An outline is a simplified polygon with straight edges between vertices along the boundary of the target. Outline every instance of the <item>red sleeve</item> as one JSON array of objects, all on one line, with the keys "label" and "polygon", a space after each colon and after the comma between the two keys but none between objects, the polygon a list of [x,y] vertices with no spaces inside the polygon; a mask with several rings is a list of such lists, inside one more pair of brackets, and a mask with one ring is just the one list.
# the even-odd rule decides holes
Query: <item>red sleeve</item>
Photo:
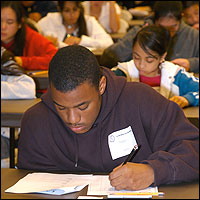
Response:
[{"label": "red sleeve", "polygon": [[23,64],[23,68],[24,68],[27,70],[48,70],[49,67],[49,63],[57,51],[57,48],[47,39],[39,33],[35,31],[28,27],[26,27],[26,41],[25,46],[23,52],[23,56],[21,56]]}]

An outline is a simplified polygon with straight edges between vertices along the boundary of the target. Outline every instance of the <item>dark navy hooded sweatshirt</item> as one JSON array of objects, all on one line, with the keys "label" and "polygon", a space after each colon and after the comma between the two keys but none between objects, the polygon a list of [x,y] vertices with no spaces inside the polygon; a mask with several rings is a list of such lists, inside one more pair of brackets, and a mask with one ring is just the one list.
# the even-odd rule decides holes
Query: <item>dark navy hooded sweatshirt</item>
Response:
[{"label": "dark navy hooded sweatshirt", "polygon": [[90,172],[104,172],[108,173],[123,162],[127,156],[123,156],[114,160],[112,158],[108,143],[108,136],[114,132],[131,126],[133,133],[138,144],[142,145],[140,150],[132,161],[138,163],[148,163],[153,168],[155,177],[154,185],[169,184],[198,180],[199,174],[199,130],[188,121],[180,107],[175,103],[166,99],[149,86],[142,83],[130,82],[126,82],[126,78],[117,76],[107,68],[103,68],[103,73],[107,80],[107,84],[105,92],[102,96],[102,103],[99,115],[90,130],[83,134],[77,134],[70,130],[59,116],[56,110],[51,97],[50,90],[42,96],[42,101],[27,110],[24,114],[21,123],[21,129],[18,147],[18,162],[17,167],[21,169],[37,170],[41,171]]}]

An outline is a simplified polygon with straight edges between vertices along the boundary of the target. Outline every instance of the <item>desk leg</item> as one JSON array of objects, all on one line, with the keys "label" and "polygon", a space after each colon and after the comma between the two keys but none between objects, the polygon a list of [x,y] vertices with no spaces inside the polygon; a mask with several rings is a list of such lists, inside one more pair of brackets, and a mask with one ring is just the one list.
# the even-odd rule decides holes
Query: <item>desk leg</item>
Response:
[{"label": "desk leg", "polygon": [[10,168],[14,168],[15,166],[15,128],[10,128]]}]

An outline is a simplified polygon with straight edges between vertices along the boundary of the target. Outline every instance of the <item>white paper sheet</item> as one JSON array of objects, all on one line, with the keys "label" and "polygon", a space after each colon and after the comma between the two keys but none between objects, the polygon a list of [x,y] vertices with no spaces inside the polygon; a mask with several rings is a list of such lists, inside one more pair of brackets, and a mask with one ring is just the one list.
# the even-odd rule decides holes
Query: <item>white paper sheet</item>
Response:
[{"label": "white paper sheet", "polygon": [[149,187],[145,189],[141,190],[134,191],[124,190],[115,190],[115,188],[110,185],[110,181],[109,180],[108,175],[94,175],[92,179],[92,181],[89,185],[87,195],[109,195],[115,193],[128,193],[132,192],[151,193],[156,193],[158,192],[158,188],[156,187]]},{"label": "white paper sheet", "polygon": [[[110,181],[109,180],[108,175],[91,175],[93,174],[85,175],[65,174],[43,173],[35,172],[37,173],[31,173],[27,175],[23,178],[19,180],[16,184],[6,190],[5,191],[5,192],[16,193],[39,193],[55,195],[60,195],[78,191],[82,190],[85,186],[89,184],[88,189],[87,195],[111,195],[111,194],[120,192],[121,193],[129,193],[134,191],[120,190],[121,191],[116,190],[110,185]],[[143,190],[135,191],[133,192],[150,192],[154,193],[158,192],[158,188],[156,187],[150,187]]]},{"label": "white paper sheet", "polygon": [[16,184],[6,190],[5,191],[5,192],[16,193],[42,193],[47,194],[60,195],[69,193],[79,191],[82,189],[91,182],[92,175],[84,175],[64,174],[43,173],[39,173],[35,172],[37,173],[31,173],[27,175],[23,178],[19,180]]}]

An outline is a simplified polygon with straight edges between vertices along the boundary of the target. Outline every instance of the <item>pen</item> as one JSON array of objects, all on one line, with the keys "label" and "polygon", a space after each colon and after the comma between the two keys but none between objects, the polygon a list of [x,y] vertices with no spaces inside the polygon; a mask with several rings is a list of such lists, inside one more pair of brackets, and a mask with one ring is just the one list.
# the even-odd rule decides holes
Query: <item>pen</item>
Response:
[{"label": "pen", "polygon": [[145,195],[160,196],[164,196],[164,193],[162,192],[130,192],[126,193],[115,193],[111,195]]},{"label": "pen", "polygon": [[134,158],[136,154],[139,150],[141,146],[142,145],[135,145],[133,149],[126,159],[122,165],[122,166],[126,164],[126,163],[130,161]]},{"label": "pen", "polygon": [[39,75],[48,73],[48,70],[42,70],[44,71],[34,72],[28,73],[31,75]]}]

